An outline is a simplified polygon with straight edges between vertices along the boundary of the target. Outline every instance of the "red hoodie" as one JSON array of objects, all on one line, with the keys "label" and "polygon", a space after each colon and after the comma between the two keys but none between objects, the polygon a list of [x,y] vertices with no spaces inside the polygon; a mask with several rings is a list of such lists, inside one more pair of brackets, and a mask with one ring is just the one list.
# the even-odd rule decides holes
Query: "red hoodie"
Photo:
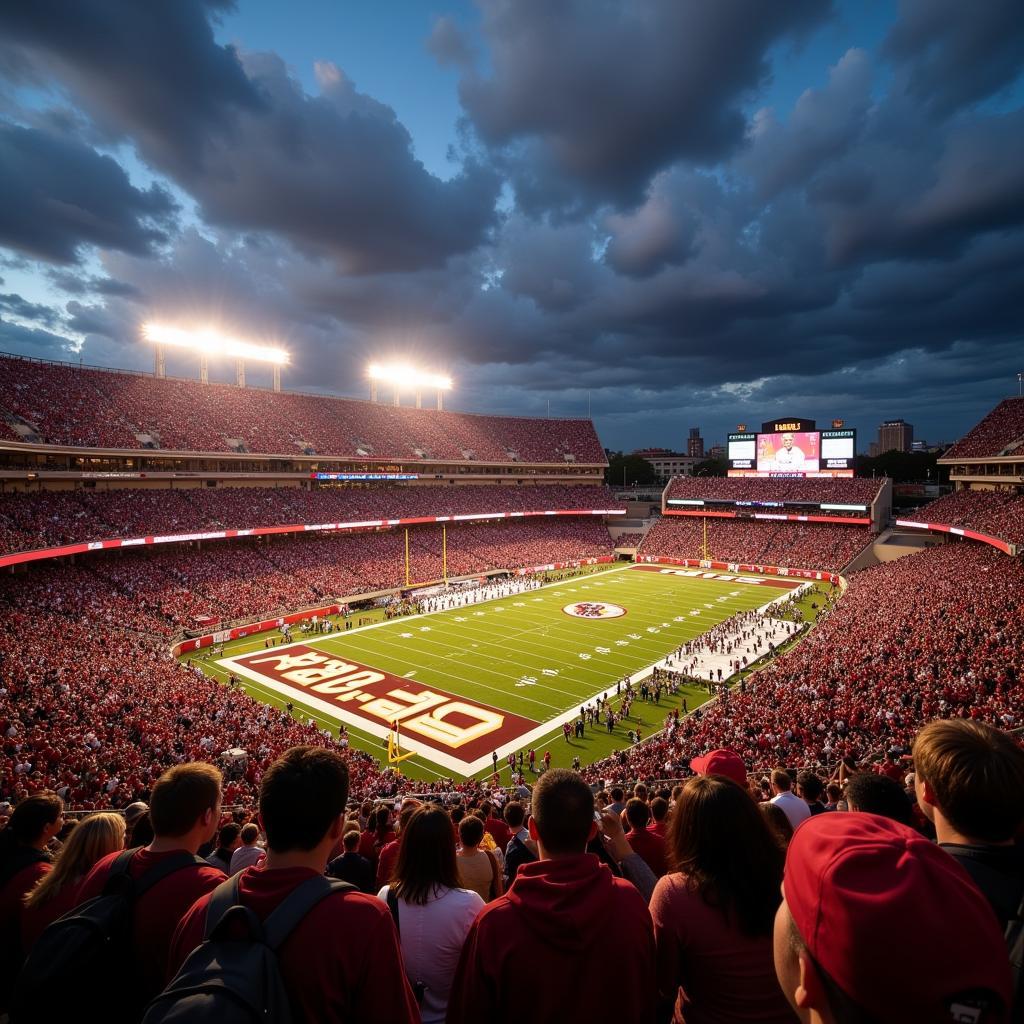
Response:
[{"label": "red hoodie", "polygon": [[[522,1024],[524,1019],[547,1021],[617,1021],[646,1022],[654,1018],[656,996],[653,927],[645,902],[630,882],[617,878],[591,853],[522,865],[509,892],[482,909],[466,938],[449,999],[447,1024]],[[614,981],[609,982],[609,967],[614,968]]]}]

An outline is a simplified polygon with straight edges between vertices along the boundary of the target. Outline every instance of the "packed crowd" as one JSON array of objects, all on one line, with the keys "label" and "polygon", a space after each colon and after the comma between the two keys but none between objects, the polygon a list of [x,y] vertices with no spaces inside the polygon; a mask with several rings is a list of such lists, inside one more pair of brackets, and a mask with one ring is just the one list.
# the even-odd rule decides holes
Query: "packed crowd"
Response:
[{"label": "packed crowd", "polygon": [[706,523],[707,550],[711,559],[728,562],[768,565],[839,572],[872,541],[873,536],[866,528],[768,520],[711,518],[679,516],[665,518],[657,522],[645,537],[638,554],[690,559],[703,559]]},{"label": "packed crowd", "polygon": [[[143,550],[128,550],[87,558],[77,570],[61,564],[35,567],[29,579],[43,581],[60,603],[65,579],[90,581],[109,612],[98,616],[98,620],[128,622],[155,635],[170,635],[206,615],[222,621],[281,614],[359,594],[373,593],[406,586],[404,530],[386,530],[340,534],[316,534],[233,541],[202,546],[179,545]],[[611,537],[600,518],[567,518],[449,524],[442,535],[442,526],[427,525],[410,528],[409,583],[426,583],[448,577],[546,565],[563,560],[612,557]]]},{"label": "packed crowd", "polygon": [[998,456],[1024,441],[1024,398],[1006,398],[976,426],[944,453],[943,458],[981,458]]},{"label": "packed crowd", "polygon": [[871,505],[884,481],[873,479],[847,478],[796,479],[776,478],[687,476],[674,478],[671,482],[666,498],[703,500],[795,502],[810,503],[828,502]]},{"label": "packed crowd", "polygon": [[[30,426],[44,443],[119,449],[154,447],[165,450],[204,452],[244,451],[280,455],[315,454],[350,458],[447,460],[462,461],[605,464],[605,455],[589,419],[528,419],[398,407],[355,400],[231,386],[67,366],[0,356],[0,421],[12,415]],[[5,424],[5,436],[24,440]]]},{"label": "packed crowd", "polygon": [[943,524],[972,529],[1020,545],[1024,545],[1024,491],[1007,489],[991,490],[965,490],[956,491],[914,511],[911,518],[915,521]]},{"label": "packed crowd", "polygon": [[919,724],[937,717],[964,717],[1012,730],[1024,724],[1020,711],[1024,670],[1024,564],[974,543],[935,548],[855,573],[844,596],[797,647],[784,654],[747,682],[745,689],[684,718],[671,739],[664,736],[587,768],[588,779],[674,777],[691,756],[715,747],[731,747],[755,770],[781,763],[832,768],[843,758],[862,760],[906,753]]},{"label": "packed crowd", "polygon": [[307,490],[294,487],[195,488],[44,491],[0,495],[0,550],[11,551],[102,539],[179,534],[254,527],[330,523],[450,515],[557,510],[578,511],[624,509],[606,486],[525,485],[521,486],[488,486],[484,485],[360,487]]},{"label": "packed crowd", "polygon": [[1015,842],[1024,828],[1024,751],[1004,732],[975,722],[934,720],[916,732],[907,764],[888,762],[877,772],[843,764],[833,776],[778,767],[752,780],[737,752],[721,747],[689,761],[690,778],[670,789],[642,784],[593,791],[575,771],[552,769],[512,798],[486,792],[379,803],[351,800],[350,762],[330,748],[300,744],[280,753],[263,774],[254,804],[226,815],[223,774],[209,764],[184,761],[166,771],[124,814],[98,813],[67,827],[61,795],[47,790],[19,801],[0,830],[0,1003],[14,1024],[59,1019],[101,1002],[109,1022],[223,1021],[242,1005],[256,1018],[380,1024],[516,1022],[525,1014],[540,1021],[759,1022],[1011,1024],[1024,1009],[1020,907],[1024,893],[1024,857]]},{"label": "packed crowd", "polygon": [[615,546],[618,548],[633,548],[638,547],[642,540],[644,535],[642,531],[623,531],[615,539]]}]

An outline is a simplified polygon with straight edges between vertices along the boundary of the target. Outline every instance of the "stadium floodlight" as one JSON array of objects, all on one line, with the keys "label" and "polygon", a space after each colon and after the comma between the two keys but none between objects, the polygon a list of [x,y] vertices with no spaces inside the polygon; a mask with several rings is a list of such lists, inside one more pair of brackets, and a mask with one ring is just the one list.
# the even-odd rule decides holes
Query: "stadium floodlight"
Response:
[{"label": "stadium floodlight", "polygon": [[371,400],[377,402],[377,384],[389,385],[393,390],[395,406],[400,405],[400,395],[403,390],[415,392],[417,409],[422,407],[422,390],[434,390],[437,395],[437,409],[443,409],[443,393],[453,387],[452,379],[446,375],[420,370],[406,363],[395,363],[387,364],[371,363],[366,370],[371,383]]},{"label": "stadium floodlight", "polygon": [[255,344],[239,338],[230,336],[208,326],[187,329],[163,324],[145,323],[142,328],[142,337],[156,345],[156,376],[164,377],[164,345],[196,351],[200,357],[200,376],[203,383],[208,382],[208,360],[210,356],[221,356],[236,359],[236,379],[239,386],[245,386],[245,361],[250,360],[269,363],[273,366],[274,390],[280,391],[280,367],[290,363],[290,354],[282,349]]}]

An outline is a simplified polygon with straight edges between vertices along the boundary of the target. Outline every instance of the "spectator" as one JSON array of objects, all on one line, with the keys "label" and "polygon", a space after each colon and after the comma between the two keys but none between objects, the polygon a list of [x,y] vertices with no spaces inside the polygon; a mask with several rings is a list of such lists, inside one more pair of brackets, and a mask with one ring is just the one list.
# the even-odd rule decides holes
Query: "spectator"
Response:
[{"label": "spectator", "polygon": [[398,832],[397,837],[381,849],[377,865],[375,880],[376,889],[389,882],[397,860],[403,830],[408,821],[421,805],[420,801],[414,798],[408,798],[403,801],[399,815]]},{"label": "spectator", "polygon": [[52,868],[52,858],[47,850],[48,843],[60,832],[63,825],[64,803],[56,793],[43,791],[20,801],[14,808],[6,826],[0,833],[0,976],[8,980],[8,984],[0,984],[0,1014],[6,1011],[10,980],[16,976],[24,959],[25,950],[22,945],[25,897]]},{"label": "spectator", "polygon": [[796,780],[797,795],[807,803],[811,816],[822,813],[827,809],[821,801],[824,790],[824,785],[821,780],[814,772],[807,770],[798,772]]},{"label": "spectator", "polygon": [[134,801],[125,808],[124,815],[126,830],[124,846],[128,848],[134,845],[147,845],[153,836],[143,834],[142,841],[136,842],[134,838],[135,829],[141,820],[148,816],[149,806],[143,801]]},{"label": "spectator", "polygon": [[[136,850],[130,861],[128,875],[136,881],[162,863],[185,853],[193,854],[217,833],[222,797],[220,772],[209,764],[185,763],[167,770],[153,786],[149,812],[155,835],[149,846]],[[137,998],[141,1007],[162,988],[167,976],[168,956],[172,936],[180,916],[201,896],[209,892],[225,879],[224,873],[195,857],[193,863],[182,857],[183,866],[154,884],[137,899],[132,908],[131,935],[135,961],[124,965],[124,971],[132,975],[133,985],[126,987],[125,1000]],[[84,881],[79,895],[81,903],[102,894],[118,852],[112,852],[97,862]]]},{"label": "spectator", "polygon": [[504,806],[504,815],[511,837],[505,849],[504,870],[504,878],[506,889],[514,880],[521,864],[533,862],[537,859],[536,843],[530,838],[528,830],[525,826],[526,814],[523,804],[518,801],[511,801]]},{"label": "spectator", "polygon": [[442,808],[415,806],[403,830],[397,860],[390,884],[382,887],[377,896],[391,907],[398,927],[406,975],[419,997],[422,1020],[426,1024],[444,1022],[452,982],[462,947],[470,927],[484,903],[479,894],[459,885],[454,838],[449,817]]},{"label": "spectator", "polygon": [[794,830],[804,820],[811,815],[810,809],[804,801],[791,792],[792,781],[789,774],[783,769],[774,769],[771,774],[771,784],[773,795],[771,802],[782,809],[786,814]]},{"label": "spectator", "polygon": [[[277,955],[295,1018],[318,1022],[351,1021],[385,1024],[418,1021],[415,1000],[402,971],[397,936],[386,908],[377,899],[350,890],[329,894],[316,905],[286,938]],[[336,752],[304,746],[292,748],[269,768],[263,778],[260,795],[260,823],[267,837],[268,853],[263,866],[246,868],[238,877],[238,899],[264,921],[295,888],[325,872],[328,854],[344,830],[349,775],[344,759]],[[210,894],[193,903],[178,925],[171,952],[169,977],[203,940]]]},{"label": "spectator", "polygon": [[126,830],[125,819],[120,814],[109,812],[97,812],[85,816],[74,826],[56,858],[52,870],[42,876],[25,898],[22,919],[22,940],[24,951],[28,952],[48,925],[77,906],[79,902],[78,895],[87,874],[99,860],[111,853],[124,850]]},{"label": "spectator", "polygon": [[651,801],[650,805],[652,820],[648,827],[651,832],[664,838],[666,835],[669,806],[668,800],[662,796],[657,796]]},{"label": "spectator", "polygon": [[690,767],[697,775],[718,775],[730,779],[743,789],[747,791],[748,785],[746,768],[742,759],[734,751],[727,749],[716,749],[703,756],[691,760]]},{"label": "spectator", "polygon": [[630,830],[626,835],[626,839],[634,851],[641,856],[651,869],[655,876],[660,878],[667,871],[665,839],[648,829],[651,816],[649,806],[641,799],[633,798],[628,801],[624,812],[626,819],[630,826]]},{"label": "spectator", "polygon": [[970,1021],[974,1024],[1007,1022],[1011,980],[1002,932],[985,899],[956,861],[911,829],[873,814],[837,814],[817,815],[797,830],[787,852],[782,902],[777,913],[774,932],[775,964],[782,991],[803,1020],[818,1020],[828,1024],[870,1020],[882,1023]]},{"label": "spectator", "polygon": [[1009,736],[984,724],[963,720],[929,722],[919,733],[913,748],[918,804],[935,827],[938,844],[960,863],[989,901],[1000,923],[1015,919],[1024,893],[1024,855],[1015,841],[1024,822],[1024,752]]},{"label": "spectator", "polygon": [[228,874],[232,875],[248,867],[257,865],[265,856],[264,850],[258,845],[259,833],[259,828],[257,824],[249,822],[242,827],[240,834],[241,843],[232,853]]},{"label": "spectator", "polygon": [[912,825],[911,805],[904,790],[900,784],[888,776],[862,772],[852,776],[846,786],[845,793],[849,811],[865,812],[883,816],[907,826]]},{"label": "spectator", "polygon": [[673,871],[658,882],[651,900],[657,952],[658,995],[666,1004],[674,1001],[674,1022],[690,1024],[754,1021],[792,1024],[793,1018],[774,976],[772,953],[772,925],[780,899],[783,853],[765,820],[745,790],[727,778],[715,774],[687,781],[669,824],[668,851]]},{"label": "spectator", "polygon": [[397,838],[397,834],[392,826],[392,809],[385,805],[380,805],[372,815],[366,829],[362,834],[359,849],[360,855],[369,860],[375,873],[380,852],[383,848]]},{"label": "spectator", "polygon": [[620,814],[625,810],[624,792],[623,788],[619,786],[613,786],[610,791],[611,802],[608,806],[608,810],[616,814]]},{"label": "spectator", "polygon": [[490,851],[479,849],[484,836],[484,822],[474,815],[466,815],[458,825],[461,846],[457,853],[457,863],[460,885],[479,894],[485,903],[499,898],[503,893],[502,875],[496,859]]},{"label": "spectator", "polygon": [[793,827],[784,810],[770,801],[761,801],[758,805],[769,827],[774,834],[782,850],[785,851],[794,833]]},{"label": "spectator", "polygon": [[[538,843],[539,861],[521,866],[510,892],[481,911],[467,937],[453,983],[447,1020],[452,1024],[519,1024],[526,1016],[539,1021],[648,1021],[654,1016],[654,943],[650,916],[643,900],[630,883],[616,877],[594,856],[583,852],[597,832],[593,793],[576,773],[554,768],[541,776],[534,791],[530,835]],[[609,965],[614,965],[614,980],[609,979]]]},{"label": "spectator", "polygon": [[241,846],[241,826],[232,820],[219,829],[217,847],[206,859],[210,865],[221,870],[226,874],[234,874],[230,871],[232,855]]},{"label": "spectator", "polygon": [[360,834],[355,829],[344,833],[343,842],[344,852],[329,863],[327,872],[330,876],[347,882],[355,887],[361,892],[369,894],[373,892],[374,878],[374,869],[369,860],[359,854]]}]

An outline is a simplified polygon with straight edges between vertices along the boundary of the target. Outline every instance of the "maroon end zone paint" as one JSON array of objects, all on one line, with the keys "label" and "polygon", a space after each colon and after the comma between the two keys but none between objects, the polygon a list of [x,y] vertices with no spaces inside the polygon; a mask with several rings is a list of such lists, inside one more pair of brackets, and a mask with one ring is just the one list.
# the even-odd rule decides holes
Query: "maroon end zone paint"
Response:
[{"label": "maroon end zone paint", "polygon": [[396,720],[404,737],[470,763],[536,728],[539,723],[439,689],[411,679],[403,678],[300,643],[283,648],[262,650],[231,659],[236,666],[257,677],[261,676],[293,691],[298,697],[311,696],[334,706],[340,719],[354,725],[369,723],[386,729]]}]

